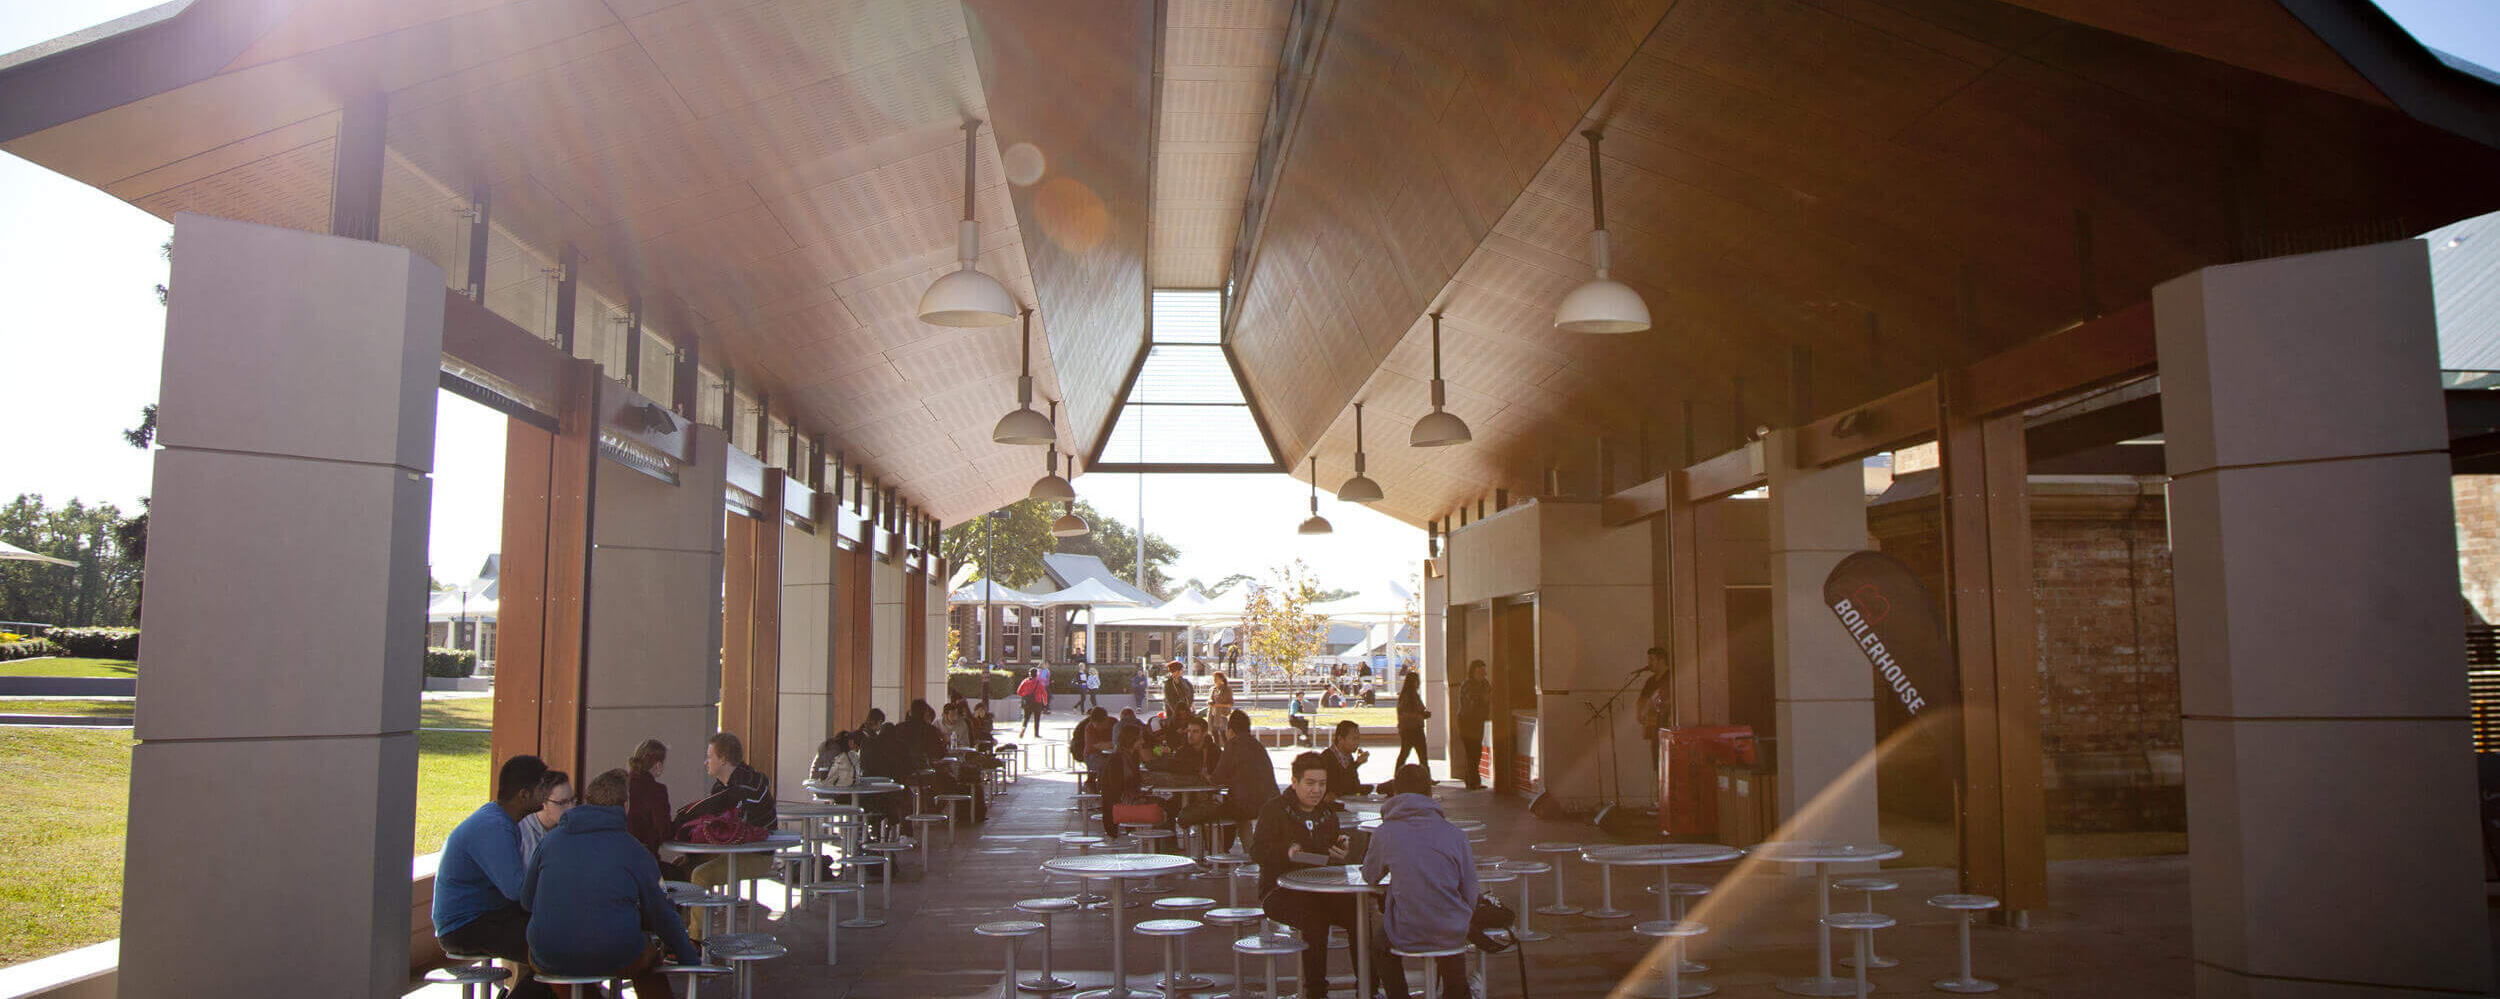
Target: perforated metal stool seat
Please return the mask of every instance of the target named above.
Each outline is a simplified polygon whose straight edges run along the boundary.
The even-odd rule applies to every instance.
[[[999,991],[1000,999],[1015,999],[1019,983],[1017,979],[1017,961],[1018,941],[1025,937],[1047,932],[1045,923],[1026,920],[1005,920],[981,923],[975,927],[975,933],[983,936],[1006,939],[1005,974]]]
[[[1299,955],[1307,949],[1307,943],[1290,936],[1274,936],[1261,933],[1237,939],[1232,946],[1236,955],[1246,955],[1262,958],[1265,964],[1267,995],[1270,999],[1279,999],[1276,964],[1278,957]]]
[[[1569,904],[1566,899],[1565,884],[1565,874],[1561,860],[1556,860],[1554,870],[1554,903],[1536,909],[1541,914],[1556,916],[1575,915],[1583,911],[1581,907]],[[1541,842],[1530,845],[1530,853],[1543,854],[1576,855],[1582,850],[1581,844],[1569,842]]]
[[[1062,833],[1056,838],[1061,847],[1075,846],[1081,855],[1090,853],[1095,847],[1107,845],[1104,837],[1080,833]],[[1109,902],[1108,897],[1094,891],[1081,879],[1073,879],[1079,883],[1080,889],[1074,898],[1081,906],[1089,908],[1098,907]],[[1045,884],[1049,880],[1046,875]]]
[[[935,795],[934,800],[946,818],[951,844],[957,833],[958,805],[961,809],[961,819],[966,822],[970,821],[970,807],[973,801],[973,796],[968,794],[951,793]]]
[[[494,957],[483,955],[452,954],[447,952],[446,957],[455,960],[468,961],[472,963],[442,969],[426,977],[429,982],[459,985],[463,999],[484,999],[491,996],[495,986],[510,977],[511,972],[493,963]]]
[[[1142,936],[1157,937],[1163,941],[1164,971],[1158,986],[1167,999],[1178,996],[1185,987],[1179,975],[1179,959],[1185,938],[1203,928],[1204,924],[1198,920],[1173,918],[1146,920],[1136,924],[1132,929]]]
[[[1897,891],[1901,887],[1898,881],[1880,877],[1852,877],[1833,880],[1832,887],[1835,892],[1859,892],[1864,894],[1863,912],[1874,912],[1873,904],[1875,894]],[[1890,968],[1898,965],[1898,961],[1881,955],[1869,944],[1868,967],[1878,969]],[[1852,958],[1843,963],[1854,963]]]
[[[828,904],[826,914],[825,965],[837,964],[837,928],[846,923],[838,917],[838,896],[851,894],[855,901],[855,919],[865,920],[864,886],[845,882],[833,881],[809,885],[804,890],[809,896],[831,896],[836,900]]]
[[[1173,896],[1156,900],[1151,904],[1154,911],[1182,916],[1193,916],[1213,909],[1217,903],[1211,898],[1184,896]],[[1213,982],[1204,976],[1191,973],[1185,945],[1180,951],[1174,981],[1180,989],[1187,991],[1201,990],[1212,987]]]
[[[554,987],[560,990],[559,994],[570,999],[602,999],[609,983],[623,980],[615,976],[606,975],[588,976],[572,976],[538,972],[534,978],[540,984]],[[584,987],[590,990],[585,994]]]
[[[1821,924],[1831,929],[1856,933],[1854,970],[1855,994],[1860,999],[1865,999],[1870,991],[1866,976],[1874,930],[1896,926],[1896,920],[1889,915],[1869,912],[1835,912],[1821,918]]]
[[[872,928],[885,925],[885,919],[865,916],[866,871],[873,869],[879,872],[881,899],[881,909],[890,908],[891,870],[892,866],[887,857],[881,855],[848,857],[836,861],[837,867],[852,872],[851,883],[862,890],[857,899],[856,913],[853,919],[843,921],[842,928]],[[874,843],[864,849],[877,850]]]
[[[1171,830],[1150,827],[1138,829],[1130,833],[1138,843],[1137,853],[1177,854],[1177,833]],[[1140,894],[1153,894],[1173,890],[1161,874],[1140,881],[1131,891]]]
[[[1956,912],[1959,916],[1959,974],[1957,978],[1936,980],[1932,984],[1938,990],[1951,993],[1970,994],[1993,992],[1999,988],[1998,983],[1974,978],[1972,970],[1971,928],[1976,912],[1999,908],[1999,900],[1990,896],[1956,893],[1933,896],[1926,901],[1929,906]]]
[[[914,850],[918,845],[915,840],[906,837],[887,842],[866,845],[863,849],[879,855],[873,859],[882,862],[880,906],[881,910],[891,910],[891,885],[899,872],[901,856]]]
[[[1263,921],[1264,915],[1262,908],[1236,907],[1213,908],[1199,916],[1208,926],[1253,926]],[[1242,953],[1236,948],[1232,950],[1232,988],[1207,999],[1253,999],[1252,993],[1245,987],[1241,964]]]
[[[1238,890],[1239,869],[1251,863],[1251,858],[1242,852],[1230,851],[1206,855],[1201,861],[1217,876],[1223,877],[1227,884],[1227,904],[1236,907],[1240,905]]]
[[[768,933],[738,933],[718,935],[705,941],[703,945],[713,960],[727,963],[734,968],[737,988],[741,999],[752,999],[755,962],[780,958],[787,955],[787,947]]]
[[[1635,932],[1643,936],[1670,940],[1670,952],[1667,960],[1660,962],[1664,976],[1663,988],[1647,993],[1667,999],[1710,995],[1718,991],[1715,985],[1698,981],[1687,983],[1683,979],[1686,974],[1685,940],[1708,933],[1708,927],[1699,923],[1683,920],[1651,920],[1634,925]]]
[[[735,974],[734,969],[726,966],[705,964],[685,965],[663,964],[657,970],[663,975],[681,977],[686,999],[699,999],[701,981],[706,978]]]
[[[1533,929],[1533,914],[1536,910],[1530,906],[1534,875],[1552,873],[1553,865],[1547,862],[1534,860],[1520,861],[1505,860],[1498,863],[1498,870],[1516,876],[1520,882],[1519,899],[1519,911],[1520,921],[1513,934],[1520,941],[1535,942],[1551,939],[1552,934]]]
[[[1053,947],[1054,917],[1061,913],[1081,910],[1078,901],[1071,897],[1044,897],[1021,900],[1014,906],[1018,912],[1037,916],[1042,925],[1043,949],[1040,975],[1018,982],[1018,989],[1031,992],[1053,993],[1075,987],[1073,981],[1056,977],[1053,967]]]
[[[937,813],[916,813],[905,816],[905,821],[916,826],[913,836],[919,843],[923,874],[929,869],[928,840],[930,827],[941,822],[952,824],[951,817]]]

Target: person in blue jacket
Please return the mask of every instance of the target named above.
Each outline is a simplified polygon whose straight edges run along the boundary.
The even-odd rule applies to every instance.
[[[542,807],[538,785],[549,769],[539,757],[517,754],[500,767],[495,786],[497,798],[480,806],[448,835],[439,859],[431,904],[432,926],[443,949],[450,953],[491,956],[521,965],[511,995],[517,999],[545,999],[554,995],[552,989],[536,981],[529,968],[525,931],[529,915],[519,901],[524,873],[518,820]]]
[[[1386,878],[1383,931],[1389,946],[1397,950],[1426,951],[1465,946],[1480,887],[1470,845],[1463,831],[1450,822],[1430,795],[1433,783],[1428,771],[1417,764],[1404,767],[1387,788],[1395,793],[1383,805],[1381,824],[1374,832],[1361,866],[1366,881],[1378,885]],[[1465,999],[1472,994],[1463,955],[1436,959],[1442,995],[1424,999]],[[1374,962],[1380,986],[1390,996],[1408,995],[1401,961]]]
[[[623,809],[631,776],[622,768],[600,773],[582,792],[580,805],[568,811],[535,851],[521,887],[521,904],[531,912],[526,934],[532,964],[552,974],[620,977],[632,980],[637,997],[671,997],[668,978],[659,972],[664,950],[682,964],[699,964],[700,955],[663,890],[657,861],[628,830]]]

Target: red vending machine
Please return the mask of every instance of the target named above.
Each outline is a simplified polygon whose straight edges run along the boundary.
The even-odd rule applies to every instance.
[[[1756,759],[1755,737],[1749,725],[1721,725],[1661,729],[1659,738],[1660,810],[1661,831],[1670,836],[1685,835],[1717,836],[1718,831],[1716,770],[1722,764],[1753,763]]]

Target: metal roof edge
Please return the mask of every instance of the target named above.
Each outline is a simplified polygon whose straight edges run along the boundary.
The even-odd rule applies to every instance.
[[[2486,69],[2429,48],[2370,0],[2276,0],[2404,113],[2423,123],[2492,148],[2500,148],[2500,85]]]

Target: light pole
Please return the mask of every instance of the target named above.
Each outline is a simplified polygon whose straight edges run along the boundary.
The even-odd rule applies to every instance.
[[[995,658],[991,635],[996,623],[994,619],[994,576],[991,556],[995,533],[1010,515],[1004,508],[991,511],[987,516],[991,521],[984,533],[984,547],[981,570],[984,586],[984,599],[981,626],[981,648],[982,654],[980,687],[985,703],[988,699],[988,673]]]

